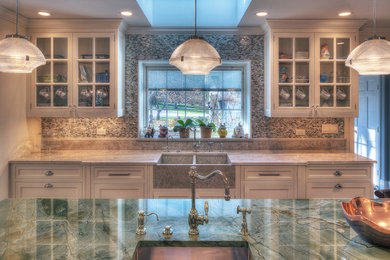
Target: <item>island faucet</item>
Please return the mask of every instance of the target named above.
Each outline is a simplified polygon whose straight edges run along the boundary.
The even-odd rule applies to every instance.
[[[228,178],[224,175],[221,171],[217,170],[205,176],[198,174],[196,166],[192,166],[189,172],[189,176],[191,179],[191,196],[192,206],[190,212],[188,216],[189,230],[189,235],[199,235],[198,225],[203,225],[204,223],[208,224],[208,202],[206,201],[204,206],[205,216],[199,215],[196,208],[195,197],[195,188],[196,180],[198,179],[202,181],[206,181],[211,179],[215,176],[218,175],[222,177],[224,183],[225,193],[224,197],[226,201],[230,201],[230,187]]]
[[[194,152],[198,152],[198,150],[200,147],[200,141],[197,142],[196,137],[196,127],[193,128],[194,135],[194,139],[193,150]]]

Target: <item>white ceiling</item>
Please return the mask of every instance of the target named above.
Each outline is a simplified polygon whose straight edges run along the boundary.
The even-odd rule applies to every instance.
[[[372,20],[373,0],[252,0],[250,5],[239,25],[240,26],[257,26],[263,24],[265,19],[255,16],[256,11],[261,10],[265,10],[269,12],[267,19],[340,19],[337,15],[338,12],[345,10],[350,10],[353,14],[346,19],[363,19]],[[120,11],[125,10],[132,10],[133,16],[126,18],[127,23],[131,26],[151,26],[139,6],[136,0],[19,0],[20,13],[27,18],[43,18],[36,13],[39,11],[49,11],[52,15],[46,19],[55,18],[121,18]],[[378,27],[390,27],[390,0],[377,0],[377,23]],[[15,11],[16,0],[0,0],[0,5]]]

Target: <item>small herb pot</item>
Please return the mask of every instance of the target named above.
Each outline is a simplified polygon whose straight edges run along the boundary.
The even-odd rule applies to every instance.
[[[201,131],[201,137],[204,138],[211,138],[213,128],[212,127],[202,126],[200,127]]]
[[[180,138],[189,138],[190,134],[190,128],[188,127],[184,127],[180,128],[179,132]]]

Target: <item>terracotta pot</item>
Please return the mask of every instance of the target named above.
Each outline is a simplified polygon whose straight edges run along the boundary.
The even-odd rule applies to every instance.
[[[204,138],[211,138],[212,131],[213,129],[212,127],[202,126],[200,127],[201,131],[201,137]]]
[[[179,131],[180,137],[181,138],[189,138],[190,134],[190,128],[186,127],[187,128],[183,127],[182,128],[181,127]]]

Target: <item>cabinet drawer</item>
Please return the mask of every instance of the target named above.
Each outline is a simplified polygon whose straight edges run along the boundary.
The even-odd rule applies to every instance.
[[[59,179],[64,179],[68,180],[73,179],[81,180],[83,177],[83,168],[80,166],[56,165],[15,165],[14,176],[15,180],[28,179],[41,179],[43,178],[48,180]]]
[[[246,180],[284,180],[292,180],[296,178],[297,167],[281,166],[274,167],[272,166],[246,166],[248,167],[243,167],[243,179]]]
[[[15,197],[18,198],[83,198],[83,188],[82,183],[64,183],[60,182],[40,183],[34,183],[16,182],[15,187]]]
[[[371,192],[372,194],[370,183],[358,182],[315,182],[311,183],[306,183],[306,198],[310,199],[315,198],[353,198],[359,196],[364,196],[370,198],[372,197]]]
[[[348,167],[344,166],[338,167],[330,166],[332,167],[324,166],[317,166],[313,167],[307,167],[306,178],[307,180],[314,179],[323,179],[334,180],[336,181],[340,179],[371,179],[370,167],[357,167],[359,166]]]
[[[245,182],[244,187],[244,198],[247,199],[291,199],[296,198],[296,191],[295,187],[294,182],[286,181],[270,182],[272,181],[252,181],[250,182]]]
[[[100,198],[119,199],[117,198],[134,199],[145,198],[145,188],[143,184],[137,183],[114,183],[116,184],[108,183],[98,183],[94,185],[94,198]]]
[[[139,181],[145,179],[146,171],[146,167],[140,166],[121,166],[105,167],[107,166],[102,167],[98,166],[99,167],[92,167],[92,173],[95,179],[95,182],[104,181],[104,182],[111,181],[115,181],[119,180],[124,181],[131,181],[135,180]]]

